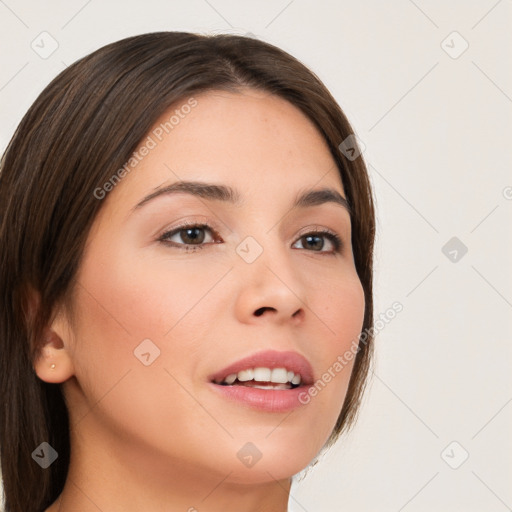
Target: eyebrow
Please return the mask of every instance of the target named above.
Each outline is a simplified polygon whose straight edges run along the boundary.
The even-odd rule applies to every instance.
[[[228,186],[224,185],[193,181],[180,181],[163,187],[159,188],[142,199],[133,209],[135,210],[143,206],[154,199],[161,196],[181,193],[185,193],[205,199],[223,201],[239,206],[243,203],[242,198],[238,191]],[[312,207],[328,203],[334,203],[342,207],[351,215],[352,213],[350,205],[347,199],[341,195],[338,191],[332,188],[324,188],[320,189],[303,191],[298,193],[292,205],[292,209]]]

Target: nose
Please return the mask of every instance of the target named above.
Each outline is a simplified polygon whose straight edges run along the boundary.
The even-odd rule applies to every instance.
[[[238,286],[235,309],[238,320],[243,323],[256,324],[263,322],[270,322],[297,325],[304,321],[307,307],[306,289],[300,275],[300,269],[294,265],[289,253],[290,249],[283,248],[271,252],[265,248],[262,254],[250,264],[241,259],[237,262],[236,275]]]

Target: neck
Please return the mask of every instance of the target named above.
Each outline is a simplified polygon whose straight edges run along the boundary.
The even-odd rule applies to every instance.
[[[127,512],[145,510],[155,512],[286,512],[291,483],[291,478],[279,480],[273,478],[268,472],[260,481],[245,483],[235,471],[199,467],[182,460],[174,460],[152,452],[150,447],[128,443],[122,439],[102,436],[96,431],[93,436],[78,428],[71,431],[71,457],[67,480],[59,499],[45,512],[96,512],[103,509],[112,512]]]

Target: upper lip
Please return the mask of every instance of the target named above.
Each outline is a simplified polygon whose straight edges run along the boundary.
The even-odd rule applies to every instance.
[[[256,353],[235,362],[215,373],[209,376],[210,382],[223,382],[228,375],[237,373],[243,370],[260,367],[264,367],[272,369],[277,368],[285,368],[301,376],[301,385],[309,385],[313,383],[313,372],[312,367],[305,357],[294,351],[282,351],[269,350]]]

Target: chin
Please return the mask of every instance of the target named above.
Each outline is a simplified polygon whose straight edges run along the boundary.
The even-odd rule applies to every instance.
[[[262,457],[253,467],[245,467],[241,464],[233,464],[230,470],[224,470],[226,473],[231,471],[228,481],[233,483],[249,485],[261,484],[271,482],[290,479],[296,474],[303,470],[311,461],[301,458],[295,458],[287,460],[268,460],[264,461]]]
[[[276,424],[272,429],[266,428],[252,429],[244,435],[236,435],[234,440],[230,439],[228,445],[218,446],[221,451],[218,458],[212,454],[217,460],[223,460],[221,471],[225,474],[231,472],[229,480],[233,482],[245,484],[255,484],[278,480],[288,479],[305,469],[319,452],[330,434],[329,428],[321,435],[317,432],[313,438],[309,429],[299,433],[296,429],[280,427]]]

